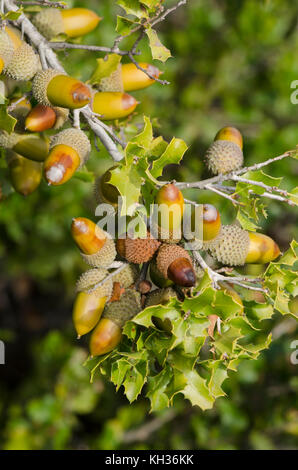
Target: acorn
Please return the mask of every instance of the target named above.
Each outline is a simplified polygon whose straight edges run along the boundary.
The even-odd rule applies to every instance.
[[[168,244],[164,244],[159,248],[156,259],[157,268],[165,278],[173,281],[174,283],[183,287],[191,287],[195,285],[196,280],[196,276],[193,265],[192,266],[192,261],[188,253],[185,249],[178,245]]]
[[[63,108],[76,109],[86,106],[91,100],[91,91],[84,83],[76,79],[70,77],[60,71],[52,69],[48,69],[37,73],[32,84],[32,90],[34,97],[38,103],[48,106],[55,106]]]
[[[102,297],[108,298],[106,299],[109,300],[112,294],[113,288],[113,282],[110,278],[101,285],[95,289],[95,285],[96,285],[105,279],[109,274],[108,270],[101,268],[93,268],[84,272],[79,278],[77,282],[76,287],[77,292],[84,292],[89,293],[90,289],[97,297],[103,298]]]
[[[43,132],[50,129],[57,129],[62,127],[68,117],[69,111],[63,108],[55,108],[40,104],[38,104],[30,111],[26,118],[25,122],[25,126],[26,130],[33,132]]]
[[[117,188],[117,187],[109,183],[111,176],[111,170],[117,167],[113,165],[113,167],[106,171],[103,175],[96,179],[94,187],[95,199],[98,204],[104,203],[109,204],[116,208],[118,205],[118,198],[120,197],[120,193]]]
[[[7,157],[10,180],[11,183],[16,192],[24,196],[28,196],[36,190],[40,184],[42,176],[42,164],[25,158],[18,154],[12,151],[7,151]]]
[[[214,141],[222,140],[227,141],[233,142],[238,145],[241,150],[243,150],[243,139],[241,134],[239,130],[236,128],[228,126],[229,127],[224,127],[218,131],[214,139]]]
[[[226,174],[241,168],[243,164],[244,157],[241,149],[238,144],[231,141],[225,140],[216,140],[209,148],[206,153],[205,158],[206,163],[208,168],[214,175],[221,174]]]
[[[85,262],[91,266],[104,268],[109,267],[116,257],[116,251],[114,242],[110,237],[108,233],[102,230],[92,221],[86,218],[79,217],[73,219],[71,229],[72,236],[78,247]]]
[[[106,297],[99,297],[94,293],[89,294],[84,292],[79,292],[76,296],[73,308],[73,321],[78,337],[79,338],[84,335],[88,333],[95,327],[99,320],[104,309],[106,301]]]
[[[91,146],[89,140],[84,132],[78,129],[72,128],[62,131],[54,136],[51,141],[49,154],[45,161],[44,168],[44,173],[48,184],[55,185],[60,185],[68,181],[72,177],[76,170],[84,165],[88,158],[91,150]]]
[[[18,121],[15,126],[14,130],[17,131],[23,132],[25,128],[25,120],[27,116],[30,112],[32,108],[30,101],[24,96],[23,98],[16,98],[12,100],[11,100],[10,104],[8,108],[8,113]]]
[[[105,354],[111,351],[120,343],[122,336],[122,329],[126,322],[133,318],[138,313],[141,311],[141,297],[140,293],[133,289],[126,289],[119,300],[110,303],[106,305],[102,318],[91,336],[90,343],[90,352],[92,356],[95,356]]]
[[[35,52],[33,48],[27,43],[23,42],[21,46],[15,49],[12,57],[8,64],[4,67],[3,72],[6,75],[17,81],[26,81],[30,80],[35,76],[38,71],[40,67],[40,63],[39,56]]]
[[[122,79],[121,64],[119,64],[117,68],[108,76],[101,79],[97,87],[102,92],[122,92],[124,91]]]
[[[75,8],[60,10],[53,8],[48,8],[40,11],[33,19],[34,24],[41,34],[49,40],[56,38],[61,35],[66,35],[71,38],[74,38],[83,36],[94,30],[102,18],[92,11],[84,8]]]
[[[125,117],[132,113],[136,107],[138,103],[133,96],[126,93],[118,92],[98,92],[94,94],[93,99],[92,108],[95,113],[100,115],[102,120],[109,120],[120,119]]]
[[[125,91],[133,91],[146,88],[155,83],[155,80],[150,78],[148,75],[141,70],[133,63],[129,63],[127,64],[123,64],[121,69],[122,75],[122,80],[123,86]],[[161,75],[161,71],[156,67],[150,64],[140,62],[139,66],[146,70],[153,77],[157,78]]]
[[[168,287],[174,284],[173,281],[164,277],[157,267],[156,261],[155,257],[150,263],[150,271],[149,271],[152,282],[158,287],[163,288]]]
[[[24,42],[22,39],[22,34],[20,30],[10,24],[6,26],[5,25],[4,29],[6,33],[9,37],[13,45],[14,50],[15,50],[21,46],[22,46]]]
[[[14,47],[12,42],[9,36],[4,29],[0,29],[0,73],[2,73],[3,69],[8,65],[12,58],[14,53]]]
[[[0,147],[7,149],[13,150],[23,156],[31,160],[38,161],[44,161],[48,154],[49,148],[49,143],[48,139],[44,139],[36,135],[30,135],[13,133],[9,134],[5,131],[0,131]]]
[[[153,230],[157,225],[158,238],[165,243],[176,243],[180,241],[182,237],[182,224],[184,209],[184,198],[182,192],[173,183],[169,183],[160,188],[156,196],[154,210],[152,215],[153,225]]]
[[[219,235],[221,228],[221,221],[219,212],[216,207],[210,204],[202,204],[204,205],[191,206],[191,222],[190,224],[192,232],[196,235],[192,242],[197,243],[198,246],[192,249],[203,249],[201,248],[207,249],[209,242],[211,242]]]
[[[126,288],[130,287],[135,283],[139,276],[139,269],[136,265],[132,264],[127,264],[123,269],[112,277],[113,282],[115,283],[119,283],[121,287]]]
[[[280,253],[279,246],[268,236],[261,234],[248,232],[236,225],[222,226],[220,234],[214,242],[210,244],[209,249],[212,256],[217,259],[220,263],[231,266],[240,266],[246,263],[258,263],[263,264],[275,260]]]
[[[129,263],[140,264],[149,261],[160,246],[160,242],[157,240],[151,237],[149,231],[146,238],[130,238],[128,235],[124,238],[119,238],[116,243],[117,252],[122,258],[126,259]]]

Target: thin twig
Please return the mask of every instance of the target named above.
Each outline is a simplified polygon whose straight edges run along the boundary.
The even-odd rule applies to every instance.
[[[72,49],[78,49],[91,51],[96,52],[115,53],[122,56],[128,55],[132,52],[130,51],[123,51],[119,49],[115,49],[107,47],[101,46],[90,45],[80,44],[73,44],[65,42],[48,42],[48,47],[59,50]],[[133,55],[139,55],[139,52],[134,52]]]
[[[162,80],[157,77],[156,77],[147,70],[140,66],[140,65],[134,58],[131,52],[130,51],[128,55],[130,59],[137,68],[146,74],[149,78],[154,80],[162,85],[168,85],[171,83],[166,80]]]
[[[134,430],[128,431],[125,432],[122,437],[122,442],[126,444],[137,442],[146,442],[150,436],[154,433],[164,425],[170,421],[176,416],[176,412],[173,410],[167,410],[164,414],[153,419],[147,423]]]
[[[39,0],[31,1],[15,0],[14,3],[18,5],[27,6],[44,6],[54,8],[64,9],[67,8],[67,5],[63,3],[59,2],[53,2],[50,0]]]
[[[90,294],[96,290],[109,280],[113,278],[113,277],[124,269],[127,265],[127,263],[122,263],[118,268],[107,276],[102,280],[96,284],[86,292],[89,294]]]
[[[208,183],[205,187],[205,189],[209,190],[216,193],[221,196],[231,201],[233,205],[241,205],[243,206],[244,204],[236,200],[231,196],[221,191],[213,186],[214,185],[209,184],[208,186]]]

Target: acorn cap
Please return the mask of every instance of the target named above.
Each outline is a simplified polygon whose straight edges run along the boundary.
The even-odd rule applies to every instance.
[[[80,277],[77,282],[76,287],[77,292],[88,292],[93,286],[101,281],[106,278],[110,274],[107,270],[98,268],[100,269],[91,269],[83,273]],[[111,279],[109,279],[103,284],[94,291],[94,294],[98,297],[107,297],[108,300],[111,296],[113,288],[113,283]]]
[[[177,293],[176,292],[173,288],[169,287],[166,288],[158,289],[151,292],[146,296],[145,307],[146,308],[150,306],[159,305],[163,305],[167,304],[170,300],[171,298],[176,297],[177,297]]]
[[[111,303],[107,304],[104,310],[102,318],[108,318],[116,324],[121,328],[125,325],[124,324],[136,315],[142,310],[141,303],[141,294],[133,289],[126,289],[119,300]]]
[[[46,37],[46,39],[50,40],[64,33],[64,26],[61,11],[55,8],[46,8],[48,9],[43,9],[38,13],[35,16],[32,21],[35,26],[39,31],[42,35]]]
[[[0,29],[0,57],[3,61],[4,65],[5,68],[11,60],[13,56],[14,52],[14,47],[12,42],[9,36],[5,31],[4,29]]]
[[[182,247],[178,245],[164,244],[159,248],[156,259],[156,264],[158,269],[163,276],[168,280],[168,270],[171,264],[178,259],[183,258],[188,260],[192,264],[191,258],[187,251]]]
[[[126,267],[116,274],[114,275],[112,279],[114,283],[117,282],[119,283],[121,287],[126,288],[130,287],[131,285],[135,283],[139,275],[139,270],[137,266],[132,264],[132,265],[127,264]]]
[[[109,76],[105,77],[102,78],[98,86],[99,90],[103,92],[122,92],[124,91],[122,77],[121,64],[119,64],[116,70],[113,71]]]
[[[27,81],[32,79],[38,71],[40,67],[40,63],[39,56],[35,52],[33,48],[28,44],[24,42],[20,47],[15,50],[13,55],[7,66],[4,68],[4,73],[15,80],[21,81],[25,80]]]
[[[207,151],[205,157],[208,169],[215,175],[229,173],[242,167],[243,163],[243,153],[239,146],[233,142],[224,140],[218,140],[214,141]]]
[[[176,244],[180,242],[182,237],[182,227],[179,227],[172,229],[163,228],[155,224],[153,224],[152,231],[158,238],[161,243],[174,244]]]
[[[5,149],[11,149],[18,143],[21,138],[21,136],[20,135],[13,132],[10,134],[3,130],[0,130],[0,147],[4,148]]]
[[[140,264],[149,261],[160,246],[160,242],[153,238],[151,238],[149,232],[146,238],[119,238],[116,243],[117,251],[120,256],[126,259],[129,263]]]
[[[222,226],[220,234],[211,244],[210,242],[209,250],[212,256],[217,259],[220,263],[231,266],[240,266],[245,264],[246,257],[249,249],[249,233],[237,225],[225,225],[227,226]]]
[[[54,147],[58,145],[65,145],[70,147],[74,149],[78,154],[81,162],[80,166],[83,166],[86,162],[88,158],[91,151],[91,146],[89,140],[84,132],[78,129],[73,128],[69,128],[64,130],[52,137],[50,147],[50,151]]]
[[[32,92],[34,97],[38,103],[49,106],[53,106],[52,105],[48,98],[47,93],[47,89],[49,84],[54,77],[61,75],[66,75],[66,73],[53,69],[49,69],[40,71],[36,74],[32,83]]]
[[[97,252],[95,254],[87,255],[81,252],[81,256],[86,263],[91,266],[96,267],[106,268],[110,266],[116,258],[116,250],[114,241],[108,233],[104,232],[106,237],[105,243],[101,249]]]
[[[65,108],[57,107],[53,107],[54,110],[56,114],[56,121],[54,126],[53,129],[57,130],[63,127],[63,126],[68,119],[69,117],[69,109]]]

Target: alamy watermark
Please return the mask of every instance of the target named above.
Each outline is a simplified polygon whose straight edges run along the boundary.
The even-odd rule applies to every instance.
[[[4,342],[0,340],[0,365],[4,365],[5,363],[5,346]]]
[[[290,87],[295,90],[291,93],[290,102],[295,105],[298,104],[298,80],[294,80],[293,82],[292,80]]]
[[[298,365],[298,340],[291,341],[290,348],[295,350],[290,354],[290,360],[291,364],[296,365]]]

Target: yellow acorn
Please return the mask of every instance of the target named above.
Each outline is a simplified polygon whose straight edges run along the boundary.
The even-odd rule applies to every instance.
[[[49,148],[49,144],[48,139],[43,139],[37,135],[31,135],[13,133],[9,134],[5,131],[0,131],[0,147],[3,147],[4,149],[13,150],[23,156],[31,160],[38,161],[44,161],[48,154]]]
[[[73,311],[73,320],[76,331],[79,337],[80,337],[88,333],[95,327],[99,320],[104,309],[105,304],[107,299],[106,297],[100,297],[95,293],[79,292],[76,297],[74,304]]]
[[[148,76],[148,75],[141,70],[133,63],[130,63],[122,65],[122,78],[123,86],[125,91],[133,91],[146,88],[151,85],[156,81]],[[141,67],[150,73],[150,75],[156,78],[160,76],[161,72],[158,68],[150,64],[146,63],[139,63],[140,67]]]
[[[274,260],[280,255],[280,250],[278,246],[274,240],[268,236],[260,233],[252,232],[248,232],[249,238],[249,247],[245,262],[248,263],[257,263],[264,264]]]
[[[73,238],[80,250],[82,256],[86,263],[91,266],[104,268],[109,267],[116,257],[116,251],[114,242],[105,231],[101,230],[96,224],[87,218],[78,217],[73,219],[71,229],[71,233]]]
[[[116,92],[98,92],[94,94],[92,106],[94,112],[100,115],[102,120],[111,120],[123,118],[127,116],[133,112],[136,107],[138,103],[135,98],[130,95],[126,93]]]
[[[28,159],[21,156],[16,153],[11,151],[7,151],[7,156],[10,179],[11,183],[15,190],[15,191],[24,196],[27,196],[34,192],[38,187],[41,181],[42,173],[42,164]]]
[[[232,142],[236,144],[240,147],[241,151],[243,148],[243,140],[242,136],[240,132],[237,128],[231,127],[228,126],[223,128],[218,131],[214,139],[214,141],[223,140]]]
[[[79,37],[85,35],[94,30],[102,18],[92,11],[84,8],[74,8],[62,10],[51,8],[47,9],[44,9],[37,14],[33,20],[33,22],[38,30],[49,40],[63,34],[71,38]]]
[[[69,112],[66,108],[52,107],[40,104],[38,104],[30,111],[26,117],[25,124],[26,130],[33,132],[43,132],[49,129],[58,129],[63,126],[69,116]]]
[[[122,337],[122,329],[113,321],[108,318],[101,318],[97,326],[92,334],[90,341],[90,350],[91,356],[96,356],[105,354],[111,351],[116,348],[121,341]]]
[[[157,235],[162,242],[167,243],[176,243],[180,241],[182,236],[182,224],[184,209],[184,198],[182,192],[172,183],[165,185],[159,189],[156,196],[154,210],[152,216],[152,223],[155,237]],[[157,234],[155,232],[157,229]]]
[[[60,185],[68,181],[72,177],[76,170],[86,162],[91,150],[90,142],[84,132],[78,129],[72,128],[61,131],[51,139],[50,152],[45,161],[44,168],[44,173],[48,184],[55,185]]]
[[[91,90],[82,82],[58,71],[53,69],[48,69],[37,73],[33,80],[32,87],[33,96],[38,103],[48,106],[55,106],[63,108],[76,109],[86,106],[91,100]]]

